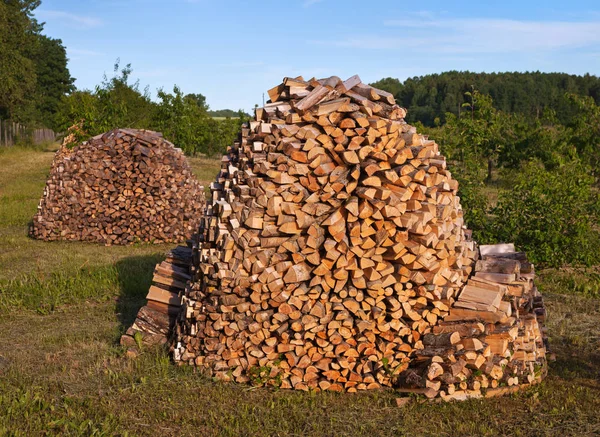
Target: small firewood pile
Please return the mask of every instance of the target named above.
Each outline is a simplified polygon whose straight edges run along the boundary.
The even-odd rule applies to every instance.
[[[117,129],[93,138],[70,150],[63,146],[56,154],[46,186],[30,231],[32,237],[45,240],[74,240],[100,242],[107,245],[140,242],[180,242],[191,236],[197,229],[205,200],[203,188],[192,173],[183,153],[156,132],[130,129]]]
[[[546,369],[544,335],[541,326],[545,316],[542,298],[533,283],[533,266],[511,245],[477,246],[464,225],[457,184],[436,144],[404,121],[406,111],[396,105],[392,94],[367,86],[356,75],[347,80],[288,78],[269,92],[270,102],[257,110],[255,119],[242,127],[239,139],[225,154],[198,232],[189,243],[192,252],[185,291],[162,296],[163,311],[181,312],[170,336],[174,361],[199,367],[218,379],[306,390],[358,391],[386,386],[446,399],[476,397],[539,381]]]
[[[423,347],[415,352],[409,369],[401,374],[398,381],[401,391],[421,393],[429,397],[441,396],[445,400],[457,399],[461,400],[471,397],[493,396],[509,392],[514,388],[531,385],[541,381],[546,372],[546,336],[542,327],[546,314],[542,297],[534,284],[534,266],[528,262],[524,253],[515,252],[514,245],[480,246],[481,259],[476,262],[473,276],[468,281],[451,308],[447,317],[422,337]]]
[[[147,296],[147,304],[140,309],[133,324],[121,338],[121,344],[128,347],[132,347],[131,354],[136,355],[135,347],[140,343],[146,345],[166,344],[172,329],[180,312],[181,302],[179,295],[184,292],[187,283],[190,279],[190,266],[192,262],[192,250],[187,247],[179,246],[168,252],[165,260],[155,266],[152,283]],[[135,338],[137,332],[139,337]]]

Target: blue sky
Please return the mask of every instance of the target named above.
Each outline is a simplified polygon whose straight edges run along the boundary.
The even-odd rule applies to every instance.
[[[345,78],[358,73],[366,83],[390,76],[403,80],[409,77],[448,70],[495,71],[555,71],[579,74],[600,74],[600,3],[596,1],[521,1],[505,0],[500,2],[468,1],[386,1],[291,0],[285,1],[257,0],[253,1],[169,0],[43,0],[35,16],[45,24],[45,34],[62,39],[68,53],[70,70],[79,88],[92,88],[101,81],[104,73],[111,74],[116,59],[132,64],[134,77],[143,87],[148,85],[154,96],[157,88],[171,89],[177,83],[185,93],[203,93],[212,109],[228,108],[250,110],[255,103],[262,104],[262,95],[286,76],[323,77],[335,75]]]

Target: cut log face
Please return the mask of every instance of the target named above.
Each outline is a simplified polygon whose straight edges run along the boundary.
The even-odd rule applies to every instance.
[[[421,135],[403,119],[407,112],[396,105],[391,94],[372,88],[355,76],[345,81],[335,77],[319,80],[290,79],[269,91],[271,99],[241,131],[238,140],[228,149],[218,178],[211,186],[212,198],[201,221],[199,233],[192,241],[193,260],[191,278],[181,298],[183,311],[174,336],[173,353],[176,361],[205,368],[219,379],[249,382],[258,369],[271,368],[267,383],[302,390],[358,391],[392,385],[420,391],[430,397],[453,391],[478,391],[493,379],[490,375],[494,366],[514,372],[501,375],[502,383],[520,373],[507,364],[517,340],[509,338],[507,347],[493,336],[515,328],[528,331],[512,361],[529,364],[531,349],[542,350],[539,325],[522,318],[533,288],[523,285],[523,296],[513,301],[519,266],[495,259],[509,253],[510,247],[485,249],[494,260],[482,262],[475,277],[479,251],[463,223],[457,182],[452,178],[436,143]],[[493,281],[500,278],[495,275],[514,275],[515,281],[508,284]]]
[[[59,150],[55,156],[47,183],[30,231],[32,237],[44,240],[74,240],[98,242],[108,245],[117,244],[130,244],[141,241],[148,242],[183,242],[198,230],[200,214],[205,204],[204,190],[193,174],[182,151],[163,138],[162,134],[150,131],[126,129],[117,129],[93,138],[69,150],[64,147]]]

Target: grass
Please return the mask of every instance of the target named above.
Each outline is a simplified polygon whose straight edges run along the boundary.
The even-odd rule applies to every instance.
[[[143,303],[154,265],[170,246],[137,245],[124,247],[104,247],[91,244],[32,241],[27,236],[27,226],[36,209],[52,156],[50,152],[19,149],[0,153],[0,360],[0,435],[160,435],[255,436],[296,435],[332,436],[347,435],[509,435],[513,436],[596,435],[600,434],[600,302],[598,294],[599,270],[542,270],[538,284],[546,298],[549,314],[548,327],[551,344],[558,360],[551,364],[548,378],[540,385],[510,397],[449,404],[413,403],[399,410],[395,402],[397,394],[385,390],[355,395],[300,393],[216,382],[188,368],[175,366],[161,349],[146,349],[137,360],[128,359],[117,341]],[[207,185],[219,168],[218,161],[199,158],[190,160],[198,177]]]

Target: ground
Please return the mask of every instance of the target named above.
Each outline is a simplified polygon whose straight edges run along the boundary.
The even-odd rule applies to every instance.
[[[213,381],[186,367],[176,367],[161,349],[145,350],[138,359],[129,359],[117,341],[142,305],[155,265],[170,245],[139,245],[124,247],[104,247],[92,244],[35,241],[27,237],[27,226],[35,212],[53,156],[51,150],[0,149],[0,435],[150,435],[255,436],[426,435],[439,436],[480,435],[541,436],[600,435],[600,270],[541,270],[538,285],[546,299],[549,314],[548,333],[556,361],[551,363],[548,378],[540,385],[509,397],[447,404],[429,404],[418,398],[407,406],[398,409],[395,398],[399,395],[387,390],[358,394],[306,393],[250,387]],[[207,186],[219,169],[219,160],[197,159],[190,160],[198,176]]]

